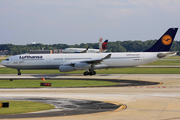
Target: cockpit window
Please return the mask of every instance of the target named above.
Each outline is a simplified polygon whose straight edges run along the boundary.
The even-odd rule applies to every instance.
[[[6,60],[5,58],[5,61],[9,61],[8,57]]]

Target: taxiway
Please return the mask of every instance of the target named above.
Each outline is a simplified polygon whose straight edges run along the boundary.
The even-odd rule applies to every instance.
[[[73,75],[67,76],[69,75],[44,75],[53,78],[67,78],[102,79],[125,80],[158,82],[162,84],[150,85],[136,86],[114,87],[109,87],[77,88],[53,88],[31,89],[0,89],[0,97],[34,97],[59,98],[74,99],[87,100],[100,101],[118,104],[126,104],[128,109],[122,110],[117,109],[113,111],[87,114],[82,114],[78,115],[49,117],[33,118],[28,118],[35,120],[44,120],[48,119],[55,120],[61,119],[62,120],[90,120],[95,119],[102,120],[134,120],[155,119],[159,120],[180,119],[180,74],[105,74],[107,75],[101,74],[97,74],[99,75],[91,76]],[[0,78],[7,76],[5,75],[1,75]],[[30,77],[33,76],[40,77],[35,75],[29,75]],[[15,78],[15,75],[8,76]],[[26,77],[27,79],[27,75],[23,75]]]

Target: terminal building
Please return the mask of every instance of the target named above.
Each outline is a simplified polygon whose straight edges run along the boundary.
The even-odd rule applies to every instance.
[[[31,50],[30,49],[29,54],[49,54],[58,53],[63,53],[61,51],[63,50],[61,49],[55,49],[51,50]]]
[[[0,54],[1,56],[8,55],[9,55],[9,50],[0,50]]]
[[[30,49],[29,54],[52,54],[52,50],[31,50]]]

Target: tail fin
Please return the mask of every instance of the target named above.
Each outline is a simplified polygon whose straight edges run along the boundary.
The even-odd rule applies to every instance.
[[[179,29],[177,28],[169,28],[163,35],[152,47],[145,51],[143,52],[162,52],[169,51],[173,42],[174,39],[177,31]]]
[[[107,46],[108,40],[105,40],[102,44],[102,50],[105,50]]]
[[[102,53],[102,39],[104,38],[99,38],[99,49],[98,47],[100,53],[101,51]]]

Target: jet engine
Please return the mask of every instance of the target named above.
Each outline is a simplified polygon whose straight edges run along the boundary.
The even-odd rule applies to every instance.
[[[62,72],[67,72],[74,71],[76,69],[72,66],[59,66],[59,71]]]
[[[75,67],[76,70],[83,70],[91,68],[91,64],[85,63],[75,63],[74,67]]]
[[[72,65],[65,65],[59,66],[59,71],[62,72],[68,72],[78,70],[85,70],[91,68],[91,64],[85,63],[75,63],[75,65],[74,63],[72,67]]]

